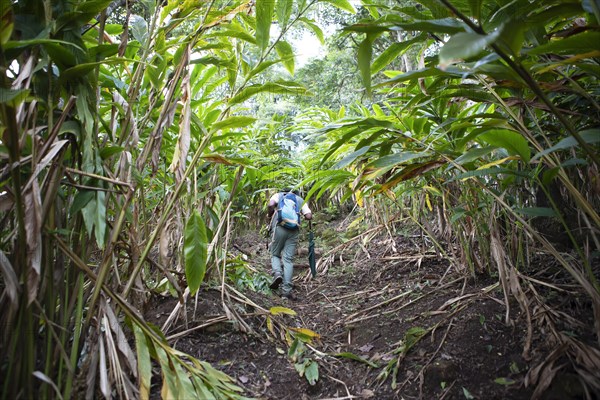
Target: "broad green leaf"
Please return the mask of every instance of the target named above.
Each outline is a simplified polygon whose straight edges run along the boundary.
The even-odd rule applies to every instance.
[[[269,312],[273,315],[285,314],[295,316],[296,314],[297,313],[293,310],[289,308],[278,306],[274,306],[276,307],[271,307],[269,310]]]
[[[470,11],[472,16],[477,20],[479,21],[481,18],[481,8],[483,1],[484,0],[469,0]]]
[[[256,33],[255,31],[256,42],[263,53],[269,44],[270,32],[274,7],[274,0],[257,0],[256,3]]]
[[[230,129],[244,127],[248,126],[252,124],[256,121],[256,118],[243,116],[233,116],[222,121],[215,123],[211,126],[211,130],[216,131],[226,129]]]
[[[276,9],[277,20],[282,28],[286,27],[292,12],[293,6],[293,0],[277,0]]]
[[[14,26],[14,17],[13,12],[12,5],[10,0],[0,0],[0,46],[4,46],[8,41],[11,37]]]
[[[145,45],[147,39],[148,33],[148,25],[145,19],[138,15],[132,15],[130,19],[130,25],[131,31],[135,39],[142,44]]]
[[[539,55],[549,53],[563,55],[568,55],[581,54],[591,52],[598,51],[598,43],[600,43],[600,32],[589,30],[578,34],[573,35],[563,39],[551,41],[547,43],[529,50],[526,54],[533,55]]]
[[[462,155],[454,160],[456,164],[461,165],[474,161],[490,153],[494,150],[494,147],[488,147],[490,146],[481,148],[479,147],[470,149]]]
[[[88,50],[90,58],[93,60],[100,61],[117,54],[119,45],[115,44],[103,44],[96,46],[92,47]],[[130,60],[133,61],[135,60]]]
[[[415,38],[402,42],[398,43],[394,43],[380,54],[373,62],[371,66],[371,73],[375,74],[380,71],[392,62],[407,49],[412,45],[423,41],[425,36],[422,34]]]
[[[572,136],[563,139],[559,142],[553,146],[538,153],[533,156],[532,161],[536,160],[542,157],[547,154],[557,151],[579,146],[579,142]],[[585,142],[589,144],[600,143],[600,129],[591,129],[580,132],[580,135]]]
[[[315,385],[319,378],[318,364],[314,361],[310,361],[308,366],[305,369],[304,374],[310,385]]]
[[[206,384],[200,379],[199,378],[194,376],[194,384],[199,399],[208,400],[216,400],[216,398],[214,394],[210,392],[210,391]]]
[[[523,172],[507,168],[501,168],[496,167],[492,168],[470,171],[465,172],[457,175],[449,179],[448,182],[476,177],[489,176],[495,176],[501,174],[520,176],[526,178],[531,178],[530,174]]]
[[[425,157],[431,154],[427,152],[417,152],[405,151],[398,153],[392,154],[385,156],[373,161],[367,165],[368,167],[379,168],[387,168],[413,160],[418,158]]]
[[[15,107],[22,103],[28,96],[30,91],[27,89],[22,89],[16,90],[4,88],[0,88],[0,103],[6,103],[10,106]]]
[[[537,216],[546,217],[556,217],[557,215],[553,209],[545,207],[529,207],[525,208],[516,208],[515,211],[521,214],[533,217],[539,217]]]
[[[252,44],[256,44],[256,38],[246,31],[240,28],[241,29],[225,29],[213,32],[207,35],[207,37],[216,37],[237,38],[246,41]]]
[[[299,363],[295,363],[294,366],[295,370],[299,373],[300,377],[304,376],[305,370],[306,372],[306,367],[309,361],[305,359],[304,361]]]
[[[73,67],[68,68],[61,72],[60,77],[60,82],[62,83],[84,78],[91,72],[95,70],[97,67],[102,66],[109,64],[117,64],[124,63],[128,61],[135,61],[133,60],[128,60],[121,58],[117,59],[112,59],[100,61],[99,62],[83,63],[77,65]]]
[[[199,212],[195,210],[190,217],[185,227],[184,242],[185,271],[187,282],[190,289],[190,293],[194,295],[202,283],[206,271],[207,257],[207,234],[204,222]]]
[[[440,65],[447,65],[455,62],[469,59],[478,55],[490,44],[496,41],[500,34],[499,30],[487,35],[482,35],[470,32],[462,32],[452,36],[440,51],[439,58]]]
[[[83,209],[91,201],[95,198],[95,192],[92,190],[80,190],[76,195],[71,206],[70,210],[70,214],[73,218],[76,213]]]
[[[183,368],[180,362],[174,361],[173,365],[174,367],[178,393],[179,393],[179,398],[184,399],[191,399],[196,398],[196,391],[187,373]]]
[[[522,135],[514,131],[503,129],[494,129],[496,130],[491,130],[479,135],[478,139],[490,145],[506,149],[509,154],[520,156],[524,162],[529,163],[531,155],[528,142]]]
[[[96,199],[96,195],[94,191],[90,191],[91,193],[91,198],[81,210],[86,230],[90,238],[91,238],[94,232],[94,226],[96,218],[96,207],[97,203]]]
[[[335,169],[341,169],[345,167],[353,162],[359,157],[367,152],[370,148],[370,146],[365,146],[356,151],[353,152],[345,157],[333,166],[330,168]]]
[[[247,78],[248,80],[261,72],[274,65],[277,64],[283,60],[280,59],[276,59],[278,60],[264,61],[262,62],[255,67],[248,73]]]
[[[367,34],[366,38],[362,41],[358,48],[358,53],[357,58],[362,80],[367,92],[367,96],[371,96],[371,69],[372,45],[373,37],[371,34]]]
[[[180,398],[178,390],[176,372],[172,370],[172,361],[166,352],[161,348],[161,347],[157,346],[155,349],[157,356],[161,369],[162,378],[162,382],[161,395],[162,399],[178,399]]]
[[[373,362],[350,352],[341,352],[343,353],[337,353],[332,355],[335,357],[339,357],[346,358],[361,362],[366,364],[373,368],[379,368],[379,365]]]
[[[95,16],[107,8],[106,7],[113,2],[110,0],[89,0],[82,2],[76,3],[76,11],[79,13],[87,14],[91,16]],[[87,20],[82,22],[88,22]]]
[[[497,378],[493,381],[496,383],[505,386],[509,386],[514,384],[517,383],[516,381],[510,378],[500,377],[501,378]]]
[[[285,81],[279,81],[275,82],[272,82],[261,85],[259,84],[248,86],[235,96],[228,101],[230,105],[241,103],[253,96],[259,93],[286,94],[297,95],[307,94],[306,88],[295,82]]]
[[[430,331],[420,327],[410,327],[406,332],[404,336],[405,352],[406,352],[411,348],[425,335]]]
[[[427,20],[411,22],[406,23],[404,18],[398,15],[396,21],[392,18],[388,18],[393,24],[393,28],[400,28],[406,31],[436,32],[440,33],[453,34],[465,31],[465,24],[455,18],[447,18],[432,20]]]
[[[150,357],[150,353],[146,339],[146,336],[141,329],[135,322],[132,325],[135,337],[136,345],[138,373],[138,378],[140,385],[139,395],[141,400],[145,400],[149,399],[152,374],[152,366]]]
[[[276,45],[276,50],[283,63],[285,67],[291,75],[294,75],[295,64],[293,48],[288,42],[280,40]]]
[[[462,387],[463,393],[464,396],[466,400],[473,400],[476,398],[464,387]]]
[[[26,48],[31,46],[44,45],[45,47],[50,46],[54,46],[58,47],[65,46],[72,47],[82,52],[85,52],[81,47],[74,43],[62,40],[50,39],[45,39],[41,38],[39,39],[35,39],[12,41],[8,41],[4,44],[3,49],[6,50],[20,48]]]
[[[506,24],[502,30],[499,40],[499,42],[507,47],[510,51],[512,55],[517,56],[520,54],[525,38],[525,33],[527,29],[527,24],[520,20],[511,20]]]
[[[102,148],[99,153],[100,157],[104,160],[116,154],[117,154],[121,153],[124,149],[123,147],[119,146],[105,146],[107,147]]]
[[[353,14],[357,13],[355,9],[349,1],[345,0],[322,0],[320,1],[325,2],[331,4],[337,8],[351,13]]]
[[[95,232],[96,242],[99,248],[103,250],[105,242],[106,224],[107,217],[106,210],[106,193],[103,191],[97,191],[96,199],[95,218]]]
[[[438,76],[459,77],[463,76],[465,72],[461,73],[455,73],[449,68],[443,70],[436,68],[424,68],[426,69],[415,70],[404,73],[399,74],[386,81],[383,82],[379,85],[384,85],[392,83],[396,83],[408,81],[414,81],[419,78],[434,77]]]
[[[302,17],[298,20],[302,22],[317,36],[321,44],[324,44],[325,40],[323,31],[322,30],[314,21],[309,19],[305,17]]]

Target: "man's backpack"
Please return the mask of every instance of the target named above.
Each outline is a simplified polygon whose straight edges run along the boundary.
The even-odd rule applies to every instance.
[[[290,192],[288,193],[281,193],[278,206],[278,224],[288,229],[298,229],[300,225],[300,210],[302,206],[301,201],[294,193]]]

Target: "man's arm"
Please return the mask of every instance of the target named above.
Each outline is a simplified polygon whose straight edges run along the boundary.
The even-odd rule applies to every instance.
[[[275,200],[270,200],[269,204],[268,205],[268,217],[270,221],[271,219],[277,206],[277,202],[273,201]]]

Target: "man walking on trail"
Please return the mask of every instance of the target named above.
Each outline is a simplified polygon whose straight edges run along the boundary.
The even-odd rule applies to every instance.
[[[302,198],[298,196],[297,191],[292,191],[287,189],[282,192],[274,194],[270,199],[268,206],[268,214],[270,226],[270,231],[272,235],[271,242],[271,257],[272,271],[274,279],[270,286],[273,290],[278,289],[283,282],[282,291],[282,296],[291,300],[295,299],[291,292],[292,288],[293,268],[293,258],[299,237],[300,223],[300,214],[308,220],[312,220],[312,212]]]

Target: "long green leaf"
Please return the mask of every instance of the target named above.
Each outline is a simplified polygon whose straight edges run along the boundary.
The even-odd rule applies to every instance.
[[[417,152],[405,151],[398,153],[384,156],[368,164],[368,167],[379,168],[387,168],[419,158],[431,155],[427,152]]]
[[[162,376],[162,380],[161,397],[164,399],[176,399],[180,398],[179,393],[179,387],[177,383],[177,379],[176,372],[172,368],[172,364],[173,362],[165,351],[160,347],[156,347],[156,352],[157,356],[161,369]]]
[[[258,84],[249,86],[245,88],[235,96],[228,101],[231,105],[240,103],[259,93],[264,93],[266,92],[274,94],[282,94],[299,95],[306,94],[307,92],[306,88],[295,82],[285,81],[279,81],[275,82],[271,82],[263,85]]]
[[[371,96],[371,69],[372,47],[372,43],[374,38],[371,34],[367,34],[366,38],[362,41],[358,48],[358,53],[357,58],[362,80],[367,92],[367,96]]]
[[[527,178],[531,178],[531,175],[525,172],[521,172],[516,170],[505,168],[493,167],[491,168],[480,169],[472,171],[468,171],[457,175],[449,179],[448,182],[464,179],[476,177],[489,176],[494,176],[500,174],[505,174],[519,176]]]
[[[378,56],[373,62],[371,66],[371,73],[375,74],[380,71],[392,62],[407,49],[412,45],[416,43],[423,42],[425,35],[419,35],[419,36],[410,40],[405,41],[398,43],[394,43]]]
[[[149,349],[145,334],[137,324],[133,323],[133,329],[135,337],[138,366],[138,376],[140,387],[139,395],[141,400],[145,400],[149,399],[152,373],[152,368]]]
[[[552,41],[532,49],[527,52],[530,55],[537,55],[549,53],[564,55],[569,55],[586,53],[599,50],[598,43],[600,43],[600,32],[594,31],[585,31],[585,32],[568,37],[560,40]]]
[[[477,147],[469,150],[459,157],[454,160],[456,164],[461,165],[465,164],[478,159],[492,152],[494,148],[492,147],[485,147],[481,148]]]
[[[367,152],[370,148],[370,146],[365,146],[356,151],[355,151],[350,154],[346,156],[332,167],[332,169],[341,169],[345,167],[356,160],[359,157]]]
[[[207,258],[207,234],[204,222],[198,211],[194,211],[190,217],[185,227],[184,244],[185,270],[187,282],[190,289],[191,295],[195,294],[204,278],[206,270]]]
[[[306,378],[310,385],[315,385],[317,381],[319,378],[318,363],[314,361],[309,361],[309,364],[305,369],[304,373]]]
[[[506,149],[510,155],[518,155],[528,164],[530,160],[531,154],[527,140],[517,132],[504,129],[496,129],[485,132],[477,138],[493,146],[500,147]]]
[[[282,28],[286,27],[292,12],[293,6],[293,0],[277,0],[276,11],[277,18],[279,23]]]
[[[320,1],[325,2],[331,4],[337,8],[351,13],[354,14],[356,13],[356,10],[348,0],[322,0]]]
[[[103,250],[105,242],[106,224],[107,219],[106,208],[106,193],[103,191],[98,191],[96,197],[95,220],[95,232],[96,242],[99,248]]]
[[[269,44],[270,32],[274,7],[274,0],[256,0],[256,31],[255,35],[257,44],[263,52]]]
[[[440,51],[439,57],[441,65],[447,65],[462,60],[466,60],[478,55],[485,50],[487,46],[496,41],[501,31],[496,31],[491,34],[483,35],[471,32],[462,32],[452,36]]]
[[[214,131],[225,129],[230,129],[244,127],[248,126],[252,124],[256,121],[256,118],[244,116],[234,116],[213,124],[210,128]]]
[[[319,40],[321,44],[324,44],[325,40],[323,31],[322,30],[314,21],[309,19],[305,17],[302,17],[298,20],[304,23],[306,27],[307,27],[316,35]]]
[[[292,46],[288,42],[280,40],[276,45],[276,50],[283,63],[285,67],[292,76],[294,74],[295,66],[294,54]]]
[[[568,137],[563,139],[553,146],[538,153],[533,156],[532,161],[536,160],[542,157],[547,154],[557,151],[579,146],[579,144],[573,136]],[[600,129],[591,129],[580,132],[580,135],[585,142],[591,144],[600,142]]]

